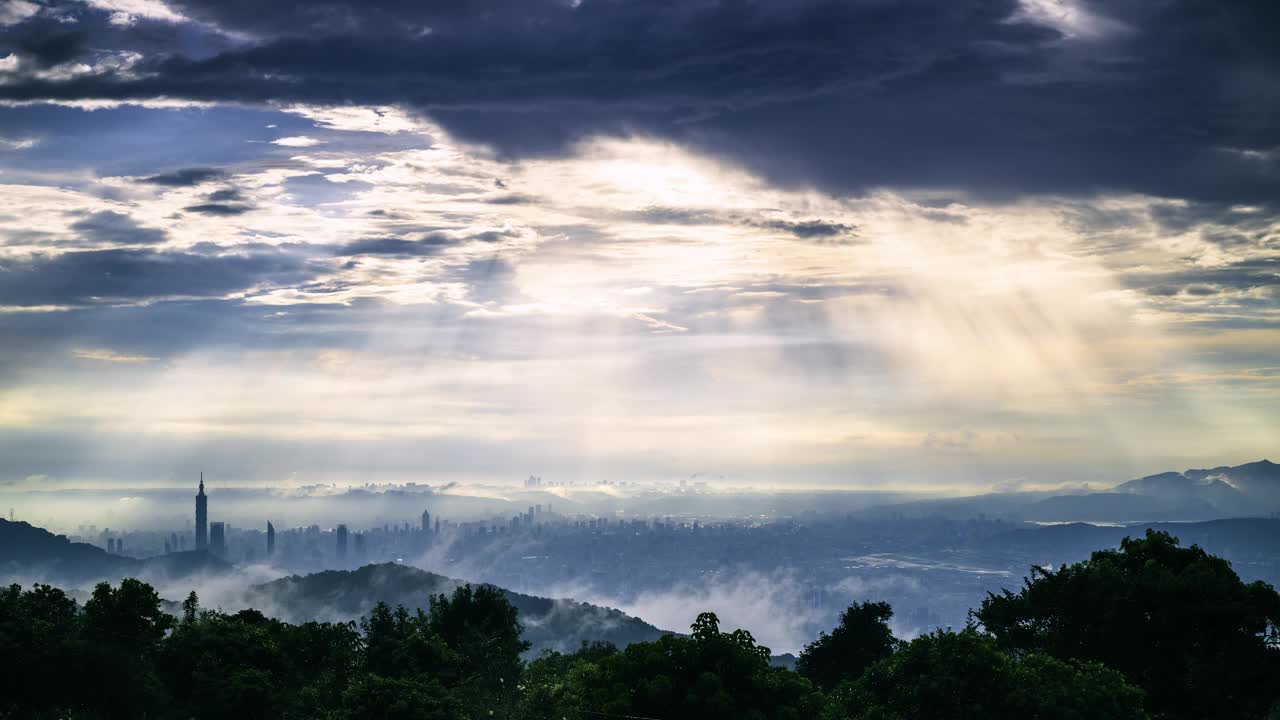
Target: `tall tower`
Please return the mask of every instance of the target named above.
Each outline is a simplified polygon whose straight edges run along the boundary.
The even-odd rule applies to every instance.
[[[421,517],[422,521],[421,529],[423,533],[430,533],[431,529],[430,514],[428,510],[424,510]]]
[[[200,478],[199,491],[195,498],[196,503],[195,516],[196,527],[195,528],[195,544],[196,550],[207,550],[208,540],[207,497],[204,490],[203,474],[201,471]]]
[[[273,556],[275,547],[275,531],[272,524],[269,520],[267,523],[266,536],[266,553],[268,557]]]

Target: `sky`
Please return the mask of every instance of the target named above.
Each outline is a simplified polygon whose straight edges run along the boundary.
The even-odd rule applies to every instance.
[[[1280,5],[1199,0],[469,0],[266,3],[241,0],[0,0],[0,484],[11,490],[188,484],[198,471],[225,485],[397,482],[517,483],[531,473],[562,482],[664,482],[697,476],[740,487],[835,487],[950,492],[1047,487],[1275,457],[1280,420]]]

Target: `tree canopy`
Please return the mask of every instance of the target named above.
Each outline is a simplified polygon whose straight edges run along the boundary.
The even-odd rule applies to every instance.
[[[826,691],[834,690],[842,681],[856,679],[872,664],[891,655],[898,643],[887,623],[894,613],[887,602],[854,603],[842,613],[838,626],[829,634],[821,633],[818,639],[804,648],[799,657],[796,666],[798,672]]]
[[[1119,549],[1094,552],[1088,560],[1054,570],[1035,568],[1021,591],[990,595],[973,616],[1004,650],[1016,653],[1043,652],[1058,658],[1100,662],[1117,670],[1147,692],[1150,714],[1160,718],[1195,720],[1206,718],[1256,718],[1264,716],[1275,702],[1280,681],[1280,650],[1276,628],[1280,625],[1280,595],[1265,582],[1243,583],[1225,560],[1208,554],[1197,546],[1182,548],[1170,534],[1148,530],[1144,538],[1125,538]]]

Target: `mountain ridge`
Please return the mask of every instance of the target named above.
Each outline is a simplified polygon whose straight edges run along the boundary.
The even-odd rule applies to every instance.
[[[286,620],[353,620],[367,614],[378,601],[394,606],[402,605],[411,610],[428,607],[431,596],[449,593],[468,582],[397,563],[378,563],[351,570],[329,570],[307,575],[293,575],[248,587],[243,600],[249,605]],[[545,649],[564,651],[575,651],[583,642],[604,641],[623,647],[634,642],[653,640],[670,633],[616,609],[568,599],[557,599],[525,594],[487,583],[478,583],[498,589],[517,608],[526,639],[531,643],[533,654]]]

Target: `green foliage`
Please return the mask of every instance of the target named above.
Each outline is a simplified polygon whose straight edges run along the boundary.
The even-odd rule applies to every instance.
[[[342,718],[357,720],[376,718],[384,720],[461,720],[467,717],[458,701],[438,681],[382,677],[375,674],[368,674],[353,683],[343,699]]]
[[[179,625],[165,643],[159,667],[161,676],[183,718],[264,718],[315,717],[326,708],[337,707],[356,670],[359,650],[359,637],[351,625],[311,623],[296,626],[267,618],[253,609],[231,615],[207,611],[192,620]]]
[[[839,624],[830,634],[822,633],[817,640],[804,648],[796,662],[796,670],[826,692],[833,690],[843,681],[856,679],[872,664],[891,655],[898,643],[887,624],[893,613],[888,603],[882,602],[854,603],[842,613]]]
[[[1058,660],[1039,653],[1016,658],[1002,653],[992,639],[969,628],[961,632],[939,631],[906,643],[898,652],[868,668],[856,681],[845,683],[836,694],[848,718],[855,720],[1023,720],[1142,720],[1142,692],[1127,684],[1121,675],[1100,665]]]
[[[770,651],[745,630],[723,632],[714,613],[700,614],[687,637],[667,636],[618,649],[607,643],[585,643],[574,653],[547,652],[526,666],[520,655],[527,650],[515,609],[501,590],[487,586],[461,586],[449,595],[427,595],[425,610],[376,604],[360,622],[288,624],[249,609],[233,614],[201,609],[195,592],[183,602],[181,623],[163,612],[155,590],[136,579],[98,586],[82,609],[60,590],[40,585],[25,591],[16,584],[0,592],[0,656],[11,661],[0,675],[0,718],[196,720],[218,718],[453,720],[500,717],[527,720],[591,720],[610,717],[693,718],[700,720],[1144,720],[1144,705],[1157,718],[1263,718],[1276,697],[1276,593],[1264,584],[1243,585],[1222,561],[1156,533],[1060,571],[1039,571],[1021,592],[989,597],[976,614],[986,631],[937,632],[903,644],[887,628],[893,610],[885,603],[854,604],[844,612],[838,626],[804,649],[796,672],[769,666]]]
[[[167,691],[157,678],[155,658],[167,633],[175,624],[174,618],[161,610],[161,599],[152,587],[135,579],[123,579],[116,589],[105,583],[99,583],[84,607],[82,630],[85,641],[79,656],[87,666],[77,682],[83,706],[106,717],[148,717],[158,715],[168,703]]]
[[[704,612],[693,624],[691,637],[666,636],[655,642],[632,644],[620,653],[609,655],[594,663],[583,661],[574,665],[565,681],[564,697],[577,704],[564,717],[592,717],[594,713],[665,718],[694,716],[703,720],[738,720],[807,718],[821,714],[827,701],[809,682],[790,671],[768,666],[769,648],[757,645],[749,632],[742,630],[726,633],[720,631],[716,615]]]
[[[1043,651],[1055,657],[1097,661],[1118,670],[1148,693],[1148,711],[1155,717],[1192,720],[1264,717],[1280,695],[1280,651],[1277,647],[1277,627],[1280,623],[1280,596],[1265,583],[1243,584],[1227,562],[1193,546],[1184,549],[1167,533],[1148,531],[1144,539],[1124,539],[1120,549],[1096,552],[1086,561],[1054,570],[1035,569],[1021,592],[989,596],[973,615],[1004,649],[1016,653]]]
[[[6,670],[0,674],[0,716],[58,717],[75,705],[67,696],[50,693],[48,689],[56,687],[65,680],[68,671],[77,661],[81,645],[77,603],[59,589],[40,584],[25,592],[17,585],[11,585],[0,593],[0,658],[5,658]]]
[[[519,655],[530,647],[522,638],[516,610],[499,589],[489,586],[465,586],[456,589],[450,598],[439,594],[431,599],[426,627],[446,645],[450,653],[446,677],[467,711],[475,713],[486,713],[507,708],[516,702],[516,695],[523,664]]]
[[[580,709],[586,707],[587,699],[583,697],[584,690],[599,680],[599,663],[619,653],[617,648],[609,643],[602,642],[588,643],[584,642],[578,651],[569,654],[547,651],[527,666],[522,678],[516,716],[525,720],[560,720],[581,715]]]

